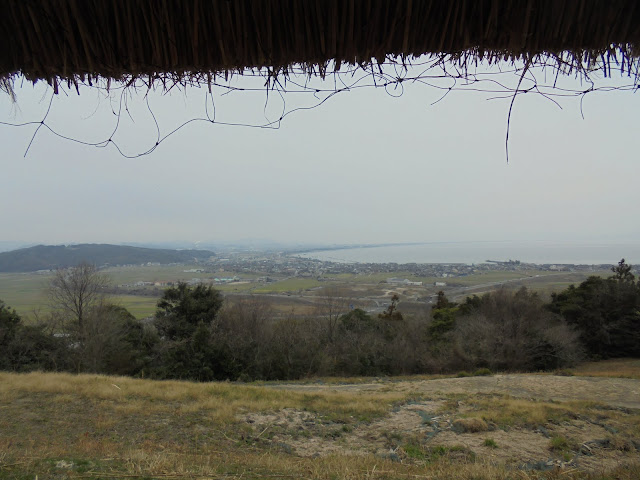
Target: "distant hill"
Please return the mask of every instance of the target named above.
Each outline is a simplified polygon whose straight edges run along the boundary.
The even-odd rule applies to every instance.
[[[0,253],[0,272],[27,272],[60,268],[74,266],[84,261],[100,266],[107,265],[114,266],[118,265],[141,264],[150,262],[163,264],[178,263],[191,263],[205,261],[216,254],[207,250],[181,250],[159,249],[103,244],[81,244],[65,246],[49,246],[41,245]]]

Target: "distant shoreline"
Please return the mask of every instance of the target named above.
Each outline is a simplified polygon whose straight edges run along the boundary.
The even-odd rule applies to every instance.
[[[355,244],[337,245],[313,247],[309,248],[289,249],[285,250],[287,254],[294,255],[305,253],[309,253],[321,251],[349,250],[356,249],[361,249],[385,247],[409,246],[418,245],[424,245],[431,244],[431,242],[415,242],[405,243],[402,242],[398,243],[368,244]]]
[[[485,242],[424,242],[348,245],[342,246],[336,245],[325,248],[319,247],[304,249],[295,249],[287,252],[288,255],[338,263],[369,264],[464,264],[468,265],[489,263],[510,265],[514,264],[552,266],[613,266],[624,257],[629,264],[635,265],[640,257],[640,246],[636,244],[580,244],[545,242]]]

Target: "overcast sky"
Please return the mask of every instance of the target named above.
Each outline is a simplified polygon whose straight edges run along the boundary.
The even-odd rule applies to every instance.
[[[403,95],[396,99],[383,89],[365,88],[338,94],[316,109],[295,112],[286,117],[277,131],[193,122],[160,144],[153,154],[134,159],[123,158],[112,146],[97,149],[62,139],[41,128],[25,158],[24,154],[36,126],[14,127],[0,125],[2,184],[0,191],[0,240],[51,244],[81,242],[207,242],[261,239],[283,242],[363,243],[498,240],[549,240],[567,242],[637,242],[640,238],[640,223],[637,211],[640,164],[637,145],[640,93],[622,92],[591,93],[583,99],[583,120],[578,99],[560,99],[562,109],[539,94],[518,95],[511,118],[509,164],[505,157],[505,131],[510,99],[495,99],[483,92],[455,91],[433,106],[443,91],[421,84],[405,85]],[[65,135],[90,141],[108,139],[121,95],[115,90],[108,99],[103,92],[86,87],[56,96],[46,123]],[[164,135],[185,119],[205,116],[206,89],[190,89],[151,93],[147,99]],[[266,102],[265,92],[239,92],[222,97],[214,90],[217,120],[249,123],[278,118],[282,102],[274,92]],[[129,114],[123,113],[116,139],[125,153],[138,153],[155,144],[156,126],[146,106],[143,89],[129,97]],[[0,91],[0,121],[17,123],[41,119],[53,93],[48,86],[16,83],[17,105]],[[287,94],[287,109],[315,103],[312,95]],[[580,89],[578,82],[566,81],[563,85]]]

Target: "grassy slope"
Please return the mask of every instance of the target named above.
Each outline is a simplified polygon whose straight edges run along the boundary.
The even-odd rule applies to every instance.
[[[286,444],[271,439],[271,432],[245,422],[250,413],[280,411],[287,408],[314,414],[318,424],[307,427],[323,438],[371,423],[406,405],[422,400],[410,392],[400,394],[392,388],[375,391],[362,390],[313,393],[226,383],[201,384],[172,381],[156,381],[95,375],[45,374],[41,373],[19,374],[0,373],[0,479],[67,478],[286,478],[350,479],[369,478],[451,478],[455,479],[528,478],[638,478],[640,471],[637,462],[621,466],[609,473],[601,469],[589,474],[573,469],[542,472],[516,469],[472,455],[462,446],[458,448],[428,447],[417,437],[396,440],[403,444],[407,457],[401,462],[366,454],[358,455],[335,454],[316,458],[304,458],[292,455]],[[480,418],[497,423],[502,428],[531,427],[571,422],[576,418],[610,419],[624,425],[622,435],[640,436],[640,417],[639,413],[603,409],[589,402],[540,402],[503,396],[449,396],[443,391],[443,414],[454,412],[463,404],[474,408],[459,412],[463,418]],[[640,375],[640,360],[609,362],[604,369],[596,365],[586,365],[583,370],[616,373],[620,366],[627,374]],[[550,456],[557,447],[566,456],[565,439],[552,438],[549,442]]]
[[[605,377],[630,378],[635,379],[640,379],[640,359],[611,359],[598,362],[591,362],[580,365],[572,370],[573,374],[582,376]]]
[[[34,373],[25,375],[0,374],[0,478],[33,478],[33,474],[50,475],[66,471],[55,466],[61,460],[76,465],[75,470],[66,473],[81,474],[88,469],[102,474],[115,470],[113,477],[143,473],[150,476],[169,474],[214,477],[221,474],[273,475],[308,472],[308,468],[284,451],[263,449],[253,434],[240,426],[236,416],[243,413],[282,409],[287,407],[317,412],[333,421],[348,422],[371,419],[384,414],[393,403],[404,400],[403,396],[390,393],[362,396],[342,393],[313,395],[222,383],[202,384],[169,381],[159,382],[102,376]],[[354,468],[341,461],[332,464],[332,469]]]

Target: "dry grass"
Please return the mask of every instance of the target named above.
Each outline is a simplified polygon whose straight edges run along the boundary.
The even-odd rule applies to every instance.
[[[486,432],[488,429],[488,425],[484,420],[477,418],[460,418],[453,421],[452,429],[457,432],[464,433],[469,433]]]
[[[596,362],[591,362],[585,363],[573,369],[572,373],[576,375],[600,377],[608,377],[627,378],[640,379],[640,359],[630,359],[613,359]]]
[[[82,375],[42,373],[37,372],[21,375],[0,372],[0,401],[9,402],[26,395],[48,395],[58,405],[80,400],[108,405],[115,410],[144,415],[177,410],[181,413],[205,412],[217,423],[232,422],[237,414],[244,411],[257,412],[287,408],[302,409],[332,415],[376,417],[385,414],[395,403],[404,400],[405,395],[390,392],[372,394],[365,396],[350,392],[318,393],[309,394],[292,391],[278,391],[259,387],[220,382],[206,384],[180,381],[152,381],[122,377],[112,377],[101,375]]]
[[[371,384],[383,386],[379,390],[385,392],[391,392],[396,390],[394,385],[403,382],[413,382],[417,381],[450,378],[456,378],[457,374],[428,374],[406,375],[398,375],[391,377],[382,376],[374,377],[361,376],[355,377],[336,376],[332,377],[312,377],[295,380],[286,381],[286,385],[360,385]],[[276,386],[283,383],[282,381],[254,382],[253,383],[258,384]]]
[[[403,457],[374,455],[364,450],[347,454],[338,448],[331,454],[317,458],[296,456],[285,437],[272,437],[269,429],[247,422],[250,413],[292,411],[307,412],[317,424],[306,432],[344,431],[343,438],[323,440],[348,447],[351,438],[367,442],[358,432],[375,430],[381,421],[392,421],[400,404],[420,423],[425,421],[416,412],[424,402],[435,405],[446,401],[445,397],[427,402],[406,391],[397,393],[393,388],[374,390],[359,389],[334,391],[330,384],[321,392],[309,392],[224,383],[196,383],[173,381],[153,381],[120,377],[40,373],[18,374],[0,373],[0,479],[67,478],[304,478],[324,479],[451,478],[457,479],[542,478],[589,478],[585,471],[544,472],[523,470],[473,452],[469,448],[439,447],[419,435],[407,447]],[[579,402],[559,404],[492,395],[458,395],[445,404],[453,419],[461,416],[509,426],[572,422],[575,417],[584,415],[616,426],[620,432],[609,436],[609,446],[621,455],[634,456],[634,436],[640,433],[638,415],[616,409],[604,409],[591,403]],[[640,472],[636,464],[619,467],[612,477],[596,475],[591,478],[639,478]],[[504,432],[496,434],[502,452],[509,448]],[[480,444],[486,433],[464,433],[478,436]],[[287,435],[286,427],[280,427],[281,435]]]
[[[471,400],[473,411],[470,415],[498,425],[504,427],[518,426],[523,427],[535,427],[552,421],[557,422],[565,420],[571,416],[575,416],[575,409],[581,407],[573,402],[570,408],[567,404],[559,404],[521,399],[507,396],[497,397],[489,395],[482,395]]]
[[[53,473],[60,471],[54,464],[61,459],[76,466],[65,471],[76,474],[89,470],[105,473],[114,469],[120,474],[217,476],[222,474],[259,476],[294,470],[299,473],[317,469],[316,478],[332,478],[325,472],[336,471],[341,478],[357,478],[355,469],[360,467],[344,459],[335,459],[329,468],[300,464],[300,460],[274,448],[266,448],[254,434],[237,420],[239,414],[292,408],[309,411],[343,423],[384,415],[394,404],[404,399],[404,395],[389,393],[366,395],[347,393],[310,394],[223,383],[200,384],[172,381],[159,382],[108,376],[33,373],[22,375],[0,373],[0,450],[3,454],[1,478],[14,478],[10,472]]]

